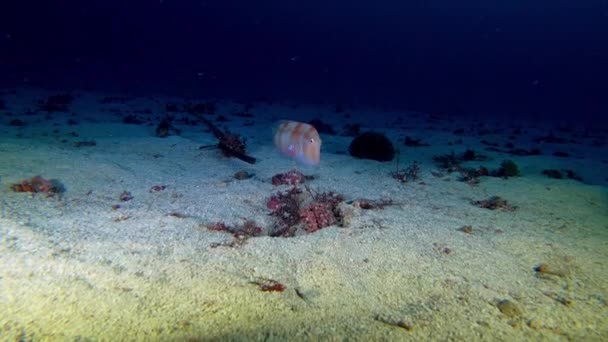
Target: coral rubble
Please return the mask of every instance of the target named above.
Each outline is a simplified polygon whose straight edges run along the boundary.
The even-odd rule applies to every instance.
[[[62,186],[55,180],[48,180],[39,175],[35,176],[28,180],[23,180],[22,182],[10,185],[10,189],[15,192],[43,193],[44,193],[50,196],[63,192]]]

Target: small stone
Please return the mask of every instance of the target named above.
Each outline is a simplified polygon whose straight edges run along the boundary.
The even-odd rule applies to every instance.
[[[472,234],[473,232],[473,227],[470,225],[463,225],[459,230],[467,234]]]
[[[508,317],[516,317],[521,315],[521,311],[517,305],[511,301],[506,299],[505,300],[501,300],[497,305],[498,309],[505,315]]]
[[[124,202],[129,201],[133,199],[133,197],[131,193],[127,191],[124,191],[120,194],[119,199],[120,201]]]
[[[408,331],[412,331],[413,330],[413,326],[410,322],[402,321],[403,320],[396,322],[396,326],[397,326],[404,329]]]
[[[527,322],[528,327],[530,327],[532,329],[537,330],[541,328],[541,324],[539,320],[535,319],[532,319]]]
[[[234,178],[238,180],[243,180],[248,179],[252,177],[252,175],[247,172],[243,170],[240,170],[234,174]]]
[[[514,328],[518,329],[521,325],[521,321],[516,319],[515,320],[511,320],[507,323]]]
[[[550,265],[546,263],[541,263],[541,264],[535,267],[534,269],[537,273],[544,274],[554,275],[555,276],[562,277],[566,276],[567,271],[566,270],[566,269],[562,267],[558,267],[554,265]]]
[[[560,297],[559,302],[567,307],[569,307],[573,305],[573,300],[569,298],[565,297]]]

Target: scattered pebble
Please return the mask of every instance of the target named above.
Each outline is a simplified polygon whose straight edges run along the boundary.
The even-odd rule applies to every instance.
[[[503,300],[502,300],[497,303],[497,307],[502,313],[508,317],[516,317],[521,316],[521,311],[517,305],[513,302],[507,299]]]
[[[542,294],[562,304],[567,307],[569,307],[573,305],[573,301],[572,299],[554,292],[551,291],[547,291]]]
[[[552,265],[545,263],[541,263],[541,264],[535,267],[534,269],[537,273],[542,274],[546,274],[553,275],[561,277],[564,277],[566,274],[566,270],[562,268],[560,268],[554,265]]]
[[[541,324],[539,320],[535,319],[532,319],[528,321],[527,324],[531,329],[537,330],[541,328]]]
[[[487,199],[475,201],[472,201],[472,204],[477,206],[481,208],[492,210],[496,210],[498,209],[504,211],[513,211],[517,208],[511,205],[504,199],[498,196],[493,196]]]
[[[458,229],[459,230],[467,234],[473,234],[473,227],[470,225],[465,225]]]
[[[124,202],[129,201],[133,199],[133,197],[130,192],[127,191],[123,191],[119,197],[120,201]]]
[[[238,180],[245,180],[251,178],[253,175],[243,170],[240,170],[234,174],[234,178]]]
[[[149,192],[153,193],[157,192],[161,192],[165,190],[167,186],[165,185],[155,185],[150,188]]]

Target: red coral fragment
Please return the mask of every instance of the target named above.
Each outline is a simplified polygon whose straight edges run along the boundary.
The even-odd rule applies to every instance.
[[[292,234],[294,231],[290,228],[295,226],[300,220],[299,214],[300,208],[300,195],[302,191],[294,185],[289,191],[283,192],[277,192],[277,194],[272,196],[267,203],[267,207],[272,211],[271,215],[276,217],[278,226],[276,230],[270,234],[272,236],[281,236],[285,234]]]
[[[230,229],[225,223],[221,222],[217,222],[208,226],[209,231],[210,230],[217,231],[230,231]]]
[[[260,290],[266,292],[282,292],[284,291],[286,287],[282,284],[280,283],[275,283],[277,284],[269,285],[260,285]]]
[[[207,227],[209,230],[227,232],[231,234],[237,238],[246,238],[254,236],[258,236],[262,234],[263,229],[257,225],[254,221],[250,220],[246,220],[242,225],[234,227],[229,226],[223,222],[218,222],[208,225]]]
[[[10,187],[12,191],[19,192],[41,193],[45,193],[51,195],[61,192],[61,188],[52,181],[44,178],[40,176],[36,176],[28,180],[24,180],[20,183],[16,184],[12,184]]]
[[[282,292],[286,289],[285,285],[277,281],[270,279],[260,278],[260,279],[253,281],[249,283],[257,285],[260,290],[264,292]]]
[[[237,237],[241,236],[242,237],[257,236],[261,234],[262,232],[262,228],[257,225],[254,221],[250,220],[246,220],[243,224],[243,225],[239,227],[235,230],[233,234]]]
[[[274,230],[269,234],[272,236],[293,236],[300,225],[306,232],[311,233],[323,228],[339,223],[342,219],[338,209],[339,204],[345,199],[339,194],[333,192],[315,193],[311,190],[307,188],[307,193],[311,200],[307,200],[301,197],[302,192],[297,186],[293,186],[292,189],[286,192],[279,192],[268,200],[266,205],[271,211],[271,215],[277,218],[277,225]]]
[[[305,230],[306,232],[311,233],[323,228],[330,226],[336,223],[337,221],[332,208],[331,204],[319,201],[314,201],[300,211],[300,217],[306,225]]]
[[[279,209],[281,205],[281,201],[279,197],[275,195],[274,195],[268,200],[267,204],[267,208],[273,211],[273,212]]]

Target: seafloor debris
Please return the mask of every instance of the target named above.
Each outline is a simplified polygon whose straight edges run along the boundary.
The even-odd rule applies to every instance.
[[[511,318],[515,318],[521,316],[522,313],[521,310],[514,302],[507,299],[503,299],[505,300],[500,300],[496,305],[497,307],[500,311],[502,313],[506,316]]]
[[[460,175],[460,181],[465,182],[470,185],[477,185],[480,181],[479,177],[485,176],[489,176],[490,173],[488,169],[482,166],[476,169],[474,168],[469,168],[461,167],[459,171]]]
[[[474,150],[470,149],[466,149],[462,154],[457,154],[453,152],[446,154],[434,156],[433,159],[437,165],[442,171],[450,173],[456,171],[468,173],[475,169],[467,169],[460,165],[462,162],[473,161],[484,161],[489,159],[489,157],[478,153]],[[480,173],[486,168],[480,168]]]
[[[175,128],[172,124],[172,119],[169,117],[165,117],[160,121],[155,130],[155,135],[162,138],[167,137],[172,133],[176,134],[180,134],[180,130]]]
[[[121,214],[113,220],[115,221],[113,222],[123,222],[131,218],[131,216],[123,214]]]
[[[239,170],[241,171],[237,171],[233,176],[236,180],[245,180],[253,177],[253,174],[243,170]]]
[[[460,155],[459,159],[463,161],[485,161],[489,159],[490,158],[485,155],[481,154],[476,151],[472,149],[468,149]]]
[[[271,215],[277,219],[276,224],[269,235],[274,236],[294,236],[300,228],[306,232],[311,233],[323,228],[336,224],[340,225],[344,221],[343,212],[338,205],[344,201],[343,195],[332,192],[317,193],[308,188],[304,192],[296,186],[285,192],[278,192],[269,199],[266,206],[271,210]]]
[[[245,220],[241,225],[235,226],[230,226],[222,222],[217,222],[206,226],[209,230],[227,232],[231,234],[238,239],[246,239],[250,237],[262,235],[263,229],[259,226],[252,220]]]
[[[399,169],[399,165],[397,161],[397,166],[396,170],[390,173],[391,177],[402,183],[406,183],[419,180],[420,176],[420,167],[418,162],[414,161],[413,163],[404,169]]]
[[[217,222],[206,226],[209,230],[218,231],[225,231],[230,232],[230,227],[223,222]]]
[[[407,331],[412,331],[413,329],[413,324],[404,320],[393,319],[386,317],[383,315],[376,315],[375,317],[374,315],[374,320],[392,326],[404,329]]]
[[[563,295],[550,291],[546,291],[542,293],[548,297],[562,304],[567,307],[569,307],[573,305],[573,299],[567,296]]]
[[[458,156],[453,153],[436,156],[434,157],[434,161],[438,164],[439,168],[448,173],[457,171],[461,174],[459,180],[467,183],[470,185],[475,185],[479,183],[482,176],[487,176],[507,178],[522,175],[516,163],[510,160],[504,160],[497,169],[491,171],[482,165],[477,168],[465,167],[461,165],[461,161],[478,160],[484,160],[488,157],[476,154],[473,150],[467,150],[462,155]]]
[[[35,176],[28,180],[23,180],[22,182],[10,185],[10,189],[15,192],[43,193],[44,193],[50,196],[63,192],[63,188],[60,183],[56,180],[48,180],[39,175]]]
[[[434,156],[433,159],[437,165],[442,171],[450,173],[456,171],[457,171],[461,168],[460,164],[461,160],[453,151],[449,154],[446,154]]]
[[[254,236],[259,236],[262,232],[264,230],[253,221],[251,220],[245,220],[245,222],[241,225],[237,227],[233,233],[235,237],[240,238],[246,238]]]
[[[580,181],[582,182],[583,180],[580,176],[573,171],[574,170],[564,169],[566,170],[562,170],[566,173],[566,176],[567,178],[575,180]]]
[[[305,207],[301,209],[299,214],[301,221],[305,224],[304,229],[306,232],[311,233],[323,228],[337,223],[336,217],[333,211],[334,207],[332,204],[324,201],[313,200],[313,201]]]
[[[119,200],[123,202],[129,201],[133,199],[133,198],[132,194],[128,191],[124,190],[119,196]]]
[[[353,207],[358,208],[365,210],[370,210],[383,209],[387,206],[394,205],[395,203],[390,199],[386,198],[386,199],[375,200],[365,199],[359,199],[351,201]]]
[[[239,135],[228,132],[229,131],[223,132],[212,123],[200,114],[192,113],[199,119],[206,124],[218,141],[217,147],[221,150],[224,155],[228,157],[235,157],[244,161],[250,164],[256,164],[256,159],[246,154],[246,141]]]
[[[553,264],[543,263],[535,267],[534,271],[542,275],[552,275],[560,277],[562,277],[566,276],[567,272],[566,268],[564,267],[559,267]]]
[[[517,207],[508,204],[506,200],[498,196],[493,196],[487,199],[475,201],[472,201],[472,204],[482,208],[493,210],[499,209],[505,211],[514,211]]]
[[[258,279],[248,282],[251,284],[257,285],[260,290],[264,292],[282,292],[286,289],[285,285],[277,281],[272,279],[262,278],[256,278]]]
[[[294,236],[297,229],[296,225],[300,219],[299,215],[300,203],[304,200],[301,198],[302,190],[295,186],[285,192],[277,192],[276,195],[271,196],[267,203],[267,208],[271,210],[271,215],[277,219],[277,223],[271,235],[274,236]]]
[[[275,237],[291,237],[299,234],[312,233],[324,228],[334,225],[344,227],[349,225],[356,209],[382,209],[386,206],[394,204],[391,200],[367,200],[363,199],[345,202],[343,195],[331,191],[325,192],[317,192],[307,187],[303,189],[294,185],[287,190],[277,192],[269,197],[266,203],[270,216],[274,217],[274,224],[265,228],[258,225],[253,221],[247,219],[242,225],[231,226],[223,222],[217,222],[210,224],[200,224],[208,230],[227,232],[235,236],[233,241],[215,244],[211,247],[223,246],[236,247],[250,237],[264,235]]]
[[[224,155],[228,157],[236,157],[243,160],[251,163],[252,159],[246,157],[246,141],[239,135],[228,132],[224,132],[221,136],[218,137],[218,146]]]
[[[452,248],[451,248],[447,245],[442,243],[434,242],[433,244],[433,248],[436,252],[447,256],[448,255],[452,254],[453,252]]]
[[[295,169],[293,169],[287,172],[274,175],[271,179],[272,184],[276,186],[281,185],[295,185],[300,184],[305,182],[306,176],[301,172]]]
[[[154,185],[150,188],[149,192],[152,193],[156,193],[161,192],[165,190],[167,186],[166,185],[158,184],[159,185]]]
[[[465,225],[461,227],[458,230],[463,232],[467,234],[473,234],[473,226],[471,225]]]

